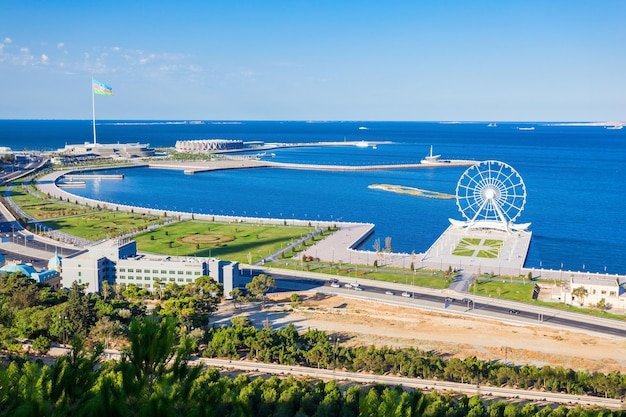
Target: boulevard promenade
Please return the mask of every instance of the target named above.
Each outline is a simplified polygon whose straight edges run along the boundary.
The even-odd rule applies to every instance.
[[[510,236],[495,236],[498,232],[490,232],[489,238],[501,239],[505,241],[498,258],[480,258],[473,256],[457,256],[452,254],[453,249],[463,236],[453,228],[447,228],[433,245],[424,252],[418,253],[386,253],[383,241],[378,253],[373,248],[355,249],[372,234],[375,226],[371,224],[330,221],[321,221],[204,214],[165,210],[111,203],[85,198],[71,194],[56,186],[56,180],[73,170],[52,172],[39,179],[35,185],[40,191],[53,197],[94,207],[160,216],[170,216],[185,220],[195,219],[222,222],[245,222],[261,224],[308,226],[319,228],[340,227],[339,231],[312,246],[307,248],[304,254],[326,262],[371,265],[376,261],[378,267],[388,266],[408,269],[412,263],[417,270],[446,270],[450,267],[459,271],[468,280],[473,274],[486,273],[509,276],[527,276],[530,272],[533,277],[555,280],[567,280],[573,278],[626,280],[626,275],[593,273],[586,271],[553,270],[523,267],[531,236],[529,232],[517,232]],[[236,169],[268,166],[268,162],[251,159],[220,159],[211,161],[179,162],[172,161],[150,162],[149,166],[174,169],[207,170]],[[461,293],[467,289],[458,289]]]

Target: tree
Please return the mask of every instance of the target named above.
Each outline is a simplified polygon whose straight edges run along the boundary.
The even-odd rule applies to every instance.
[[[579,300],[580,305],[583,306],[584,304],[584,298],[588,295],[588,291],[587,290],[583,285],[572,290],[572,293],[571,291],[572,296],[578,298]]]
[[[389,254],[392,252],[391,240],[393,239],[390,237],[386,237],[385,240],[385,251],[388,255]]]
[[[84,293],[84,289],[86,285],[80,285],[76,280],[72,284],[69,292],[64,315],[67,319],[70,333],[73,337],[76,336],[83,338],[87,335],[93,322],[94,318],[88,297]]]
[[[291,305],[292,308],[295,308],[299,306],[302,302],[302,300],[300,295],[296,293],[292,293],[290,297]]]
[[[47,337],[43,336],[38,336],[32,343],[32,347],[37,353],[42,354],[42,355],[47,353],[50,349],[51,343],[49,339]]]
[[[264,308],[265,296],[271,289],[275,288],[275,282],[273,278],[264,274],[261,274],[254,277],[250,283],[246,284],[246,288],[250,293],[252,295],[258,299],[261,299]]]

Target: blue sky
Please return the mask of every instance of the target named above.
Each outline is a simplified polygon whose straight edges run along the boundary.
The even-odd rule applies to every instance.
[[[113,87],[114,97],[95,96],[97,119],[238,120],[299,120],[626,121],[626,0],[608,0],[599,2],[558,0],[550,1],[296,1],[115,1],[99,2],[0,0],[0,118],[43,119],[91,119],[91,76]]]

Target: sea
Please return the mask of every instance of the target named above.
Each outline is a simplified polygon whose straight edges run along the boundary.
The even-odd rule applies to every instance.
[[[600,125],[556,122],[548,123],[499,122],[494,126],[488,122],[254,121],[97,121],[97,141],[101,143],[141,142],[158,149],[173,148],[177,140],[202,139],[236,139],[274,143],[346,142],[346,146],[310,146],[274,149],[258,157],[280,162],[338,165],[418,164],[432,150],[443,159],[494,160],[509,164],[523,180],[526,190],[526,199],[516,223],[531,223],[532,239],[525,267],[626,275],[625,179],[626,175],[626,129],[608,129]],[[191,175],[175,170],[139,168],[110,171],[124,174],[124,180],[88,180],[85,188],[67,190],[78,195],[116,203],[155,208],[160,210],[225,215],[374,223],[375,234],[360,247],[371,251],[377,239],[383,244],[390,237],[393,252],[420,253],[426,251],[449,225],[449,219],[464,220],[455,199],[433,199],[367,188],[372,184],[389,184],[453,194],[467,167],[430,168],[359,171],[314,171],[261,168],[212,172]],[[94,141],[91,120],[0,120],[0,145],[16,150],[54,151],[67,145]],[[370,146],[358,147],[349,142],[365,141]]]

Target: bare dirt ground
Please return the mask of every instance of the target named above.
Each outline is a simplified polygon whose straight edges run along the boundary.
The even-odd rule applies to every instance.
[[[257,326],[268,320],[275,329],[292,322],[301,330],[312,328],[326,331],[333,337],[338,337],[340,344],[347,346],[370,345],[400,347],[412,346],[424,350],[434,351],[443,356],[463,358],[473,356],[485,360],[498,360],[521,365],[525,364],[559,366],[567,368],[606,372],[617,371],[626,373],[626,339],[603,338],[586,334],[535,326],[515,326],[492,320],[471,318],[452,314],[436,313],[372,302],[365,302],[337,296],[323,296],[311,294],[301,294],[304,303],[294,309],[290,304],[288,294],[279,294],[262,310],[257,303],[235,310],[229,305],[223,305],[213,320],[226,323],[235,315],[248,316]]]

